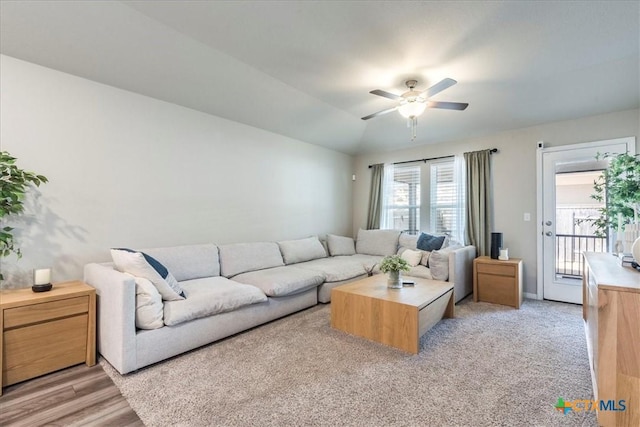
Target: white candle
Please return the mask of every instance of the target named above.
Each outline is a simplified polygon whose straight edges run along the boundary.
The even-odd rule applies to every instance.
[[[47,269],[38,269],[34,270],[34,284],[37,285],[49,284],[50,282],[51,269],[49,268],[45,268]]]

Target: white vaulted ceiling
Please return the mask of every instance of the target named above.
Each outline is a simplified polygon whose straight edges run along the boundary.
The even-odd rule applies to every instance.
[[[2,1],[0,9],[0,50],[4,54],[100,82],[347,153],[389,150],[474,137],[549,122],[640,107],[640,1],[450,2],[356,1],[350,2],[240,1]],[[404,81],[411,77],[419,80],[419,89],[425,89],[447,76],[459,82],[433,99],[470,103],[466,112],[429,109],[419,118],[417,139],[412,144],[405,120],[397,112],[362,122],[361,117],[394,105],[393,101],[367,93],[377,88],[399,94],[405,91]]]

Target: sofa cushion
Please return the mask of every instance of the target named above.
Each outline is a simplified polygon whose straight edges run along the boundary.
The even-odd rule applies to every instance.
[[[421,258],[418,264],[428,267],[428,262],[431,252],[429,251],[418,250],[420,249],[416,250],[421,254]],[[405,252],[406,251],[413,251],[412,249],[402,246],[400,246],[396,254],[402,256]]]
[[[422,265],[416,265],[418,266],[411,267],[410,271],[406,273],[402,273],[404,274],[415,277],[427,279],[434,279],[431,273],[430,269]]]
[[[352,256],[337,256],[339,257],[324,258],[297,264],[296,267],[318,272],[323,275],[326,282],[336,282],[351,279],[366,274],[364,264],[359,260],[353,259]]]
[[[178,282],[182,281],[205,277],[220,276],[220,265],[217,245],[211,244],[199,244],[197,245],[191,245],[144,249],[144,252],[153,257],[166,266]]]
[[[325,239],[320,238],[320,241],[324,249],[326,254],[329,254],[328,243],[325,237]]]
[[[307,238],[293,240],[281,241],[277,242],[285,264],[293,264],[326,257],[327,253],[318,238],[315,236]]]
[[[142,252],[124,248],[115,248],[111,250],[111,255],[117,270],[150,280],[157,289],[161,295],[163,300],[169,301],[185,299],[183,292],[177,281],[165,266],[152,257]]]
[[[318,286],[324,282],[324,276],[318,272],[290,266],[284,266],[244,273],[234,276],[233,280],[240,283],[252,285],[258,287],[269,297],[277,297],[289,295],[305,291]]]
[[[365,266],[370,266],[374,264],[379,264],[384,257],[377,255],[356,254],[354,255],[344,257],[344,259],[348,259],[359,262]]]
[[[438,280],[442,280],[446,281],[449,277],[449,254],[455,250],[460,248],[460,246],[454,245],[440,250],[432,251],[429,260],[429,268],[434,279]]]
[[[420,264],[421,261],[423,256],[423,252],[418,250],[406,249],[406,250],[402,252],[401,257],[403,259],[408,263],[410,267],[414,267]]]
[[[257,242],[255,243],[242,243],[223,245],[219,246],[220,265],[221,269],[221,275],[228,278],[241,273],[274,267],[284,266],[283,259],[278,244],[274,242]]]
[[[267,301],[266,295],[259,289],[253,286],[239,283],[223,277],[208,277],[186,281],[180,283],[184,290],[187,299],[179,301],[167,301],[164,305],[164,323],[169,326],[178,324],[195,319],[235,310],[244,306]]]
[[[400,231],[396,230],[365,230],[359,229],[356,242],[356,251],[358,254],[362,254],[386,256],[395,254],[397,250]]]
[[[132,276],[134,278],[136,291],[136,300],[135,323],[137,329],[157,329],[164,326],[163,317],[163,304],[161,295],[151,281],[145,278]]]
[[[421,251],[422,253],[422,258],[420,262],[420,264],[426,267],[430,266],[429,265],[429,261],[431,253],[431,251]]]
[[[329,234],[327,236],[327,240],[329,252],[330,256],[353,255],[356,253],[355,248],[355,244],[354,239],[350,237],[340,236]]]
[[[420,236],[417,241],[417,248],[421,250],[428,251],[440,250],[445,242],[446,236],[442,235],[438,236],[423,232]]]
[[[416,234],[415,235],[406,233],[405,234],[404,232],[400,234],[398,243],[400,247],[404,247],[409,249],[416,250],[417,248],[417,241],[420,235]]]

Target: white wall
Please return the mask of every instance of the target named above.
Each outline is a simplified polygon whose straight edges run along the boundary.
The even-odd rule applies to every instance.
[[[537,141],[544,141],[548,147],[631,136],[636,136],[637,152],[640,152],[640,109],[626,111],[566,121],[555,122],[527,128],[513,130],[490,136],[424,146],[391,152],[365,154],[356,156],[355,172],[357,176],[353,199],[354,213],[353,229],[365,228],[369,195],[371,174],[368,165],[378,163],[400,161],[443,156],[490,148],[499,148],[499,153],[493,155],[494,224],[493,230],[504,233],[504,243],[511,257],[518,257],[524,260],[525,292],[536,294],[536,155]],[[525,222],[522,215],[526,212],[531,214],[531,221]],[[428,126],[424,126],[419,132],[428,132]]]
[[[353,157],[168,103],[104,85],[5,56],[0,56],[1,148],[18,158],[18,166],[47,176],[51,182],[27,199],[27,214],[17,222],[19,242],[25,256],[17,262],[13,257],[2,260],[6,287],[30,285],[30,270],[35,267],[52,266],[54,281],[82,279],[82,266],[88,262],[109,260],[108,247],[141,248],[207,242],[224,243],[298,238],[323,233],[351,234]]]

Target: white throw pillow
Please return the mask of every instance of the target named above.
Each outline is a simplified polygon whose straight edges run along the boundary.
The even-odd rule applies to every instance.
[[[111,249],[111,255],[117,270],[130,274],[134,276],[148,279],[156,288],[164,301],[181,300],[185,298],[182,289],[171,273],[160,263],[152,257],[141,252],[123,248]]]
[[[340,236],[329,234],[327,236],[327,240],[329,252],[331,256],[349,255],[353,255],[356,253],[355,248],[355,244],[354,239],[350,237]]]
[[[134,277],[136,286],[136,304],[135,323],[137,328],[142,329],[157,329],[164,326],[163,316],[164,312],[164,307],[161,295],[152,283],[147,279],[139,277]]]
[[[423,256],[421,251],[407,249],[401,254],[401,258],[405,260],[412,267],[413,267],[417,266],[420,262]]]
[[[460,246],[448,246],[447,248],[440,250],[432,251],[429,259],[429,268],[433,277],[433,279],[447,281],[449,278],[449,255],[455,250],[460,248]]]
[[[429,259],[429,268],[432,275],[433,279],[438,280],[447,281],[449,276],[449,251],[445,250],[436,250],[432,251]]]

